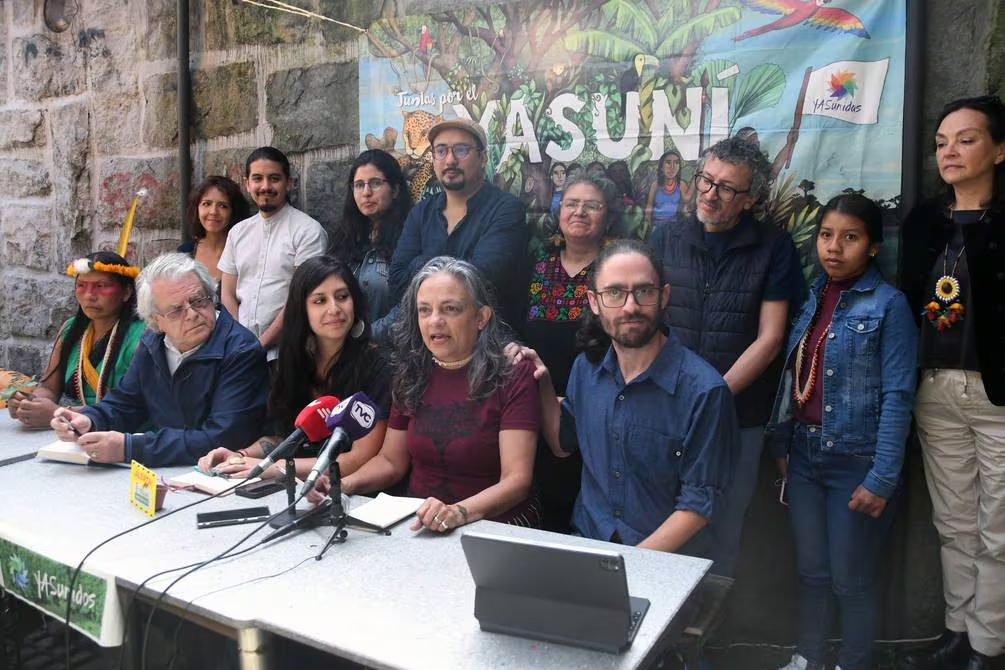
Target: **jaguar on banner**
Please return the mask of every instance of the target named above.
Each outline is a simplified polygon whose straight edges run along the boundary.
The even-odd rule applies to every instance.
[[[692,204],[686,196],[668,212],[657,194],[667,179],[688,182],[702,151],[723,137],[741,135],[759,143],[772,162],[773,188],[763,214],[790,231],[798,247],[811,252],[814,218],[822,202],[845,190],[863,191],[890,211],[890,226],[900,196],[904,97],[906,0],[840,0],[555,0],[494,3],[443,3],[451,8],[421,16],[385,15],[360,38],[360,147],[386,149],[402,163],[416,199],[437,190],[426,130],[441,118],[467,117],[481,123],[490,139],[488,171],[495,184],[522,198],[537,245],[555,232],[554,213],[565,181],[580,171],[605,174],[620,187],[627,208],[618,234],[644,237],[661,221],[690,215]]]

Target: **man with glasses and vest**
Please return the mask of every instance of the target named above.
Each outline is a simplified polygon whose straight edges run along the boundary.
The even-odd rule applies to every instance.
[[[714,145],[701,156],[694,179],[696,202],[695,215],[663,230],[650,241],[662,259],[667,280],[673,288],[665,312],[667,323],[683,344],[710,363],[723,377],[733,395],[740,428],[740,441],[733,459],[733,477],[725,497],[725,508],[711,529],[716,542],[713,572],[732,577],[736,567],[744,518],[756,485],[763,443],[763,430],[772,406],[782,361],[777,358],[785,342],[787,317],[806,291],[793,240],[785,230],[756,218],[751,209],[768,195],[771,165],[756,143],[733,136]]]
[[[235,321],[226,310],[215,310],[215,282],[204,266],[185,253],[168,253],[156,259],[137,277],[137,312],[149,324],[119,385],[107,393],[101,401],[75,412],[63,407],[56,410],[51,424],[61,440],[76,441],[92,460],[105,463],[127,463],[134,459],[149,467],[192,464],[215,447],[225,447],[237,451],[250,445],[260,436],[266,408],[268,373],[264,351],[255,335]]]
[[[487,142],[485,131],[476,122],[458,118],[438,123],[428,131],[435,175],[443,192],[420,201],[409,213],[393,255],[389,275],[391,295],[402,296],[411,278],[433,257],[445,255],[465,260],[475,266],[496,291],[499,313],[511,327],[519,327],[524,320],[529,266],[527,259],[529,236],[524,207],[518,198],[498,188],[486,180]],[[383,326],[378,323],[377,332],[383,332]]]

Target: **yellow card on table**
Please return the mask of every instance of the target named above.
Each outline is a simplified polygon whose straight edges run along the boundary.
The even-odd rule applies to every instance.
[[[130,502],[147,516],[154,516],[156,509],[157,485],[157,474],[133,459],[130,468]]]

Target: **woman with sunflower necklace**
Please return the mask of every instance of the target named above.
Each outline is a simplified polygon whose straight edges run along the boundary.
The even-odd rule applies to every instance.
[[[905,296],[883,280],[873,261],[883,239],[882,210],[867,197],[855,194],[835,196],[822,208],[815,247],[824,273],[815,280],[788,342],[786,366],[766,434],[766,443],[786,477],[800,588],[800,626],[797,652],[783,670],[823,670],[827,643],[837,603],[842,637],[838,657],[840,670],[870,670],[878,611],[873,583],[879,556],[893,517],[914,398],[917,331]]]
[[[11,416],[30,428],[49,428],[55,409],[61,405],[76,408],[99,401],[108,390],[116,385],[127,369],[146,324],[136,316],[135,278],[140,270],[113,252],[95,252],[68,265],[67,274],[75,279],[74,290],[79,307],[76,314],[61,326],[49,362],[37,388],[31,393],[16,393],[8,405]]]
[[[959,99],[948,104],[940,114],[935,139],[936,160],[945,193],[914,209],[903,224],[901,284],[921,325],[919,356],[920,375],[915,418],[933,510],[933,520],[940,537],[946,629],[934,644],[901,658],[901,667],[977,670],[1005,666],[1005,400],[1005,103],[995,96]]]

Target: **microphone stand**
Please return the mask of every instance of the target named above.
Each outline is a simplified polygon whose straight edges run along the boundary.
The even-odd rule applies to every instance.
[[[296,521],[309,512],[306,510],[298,510],[292,507],[293,503],[296,498],[296,467],[293,452],[285,458],[286,473],[285,478],[285,486],[287,497],[287,503],[290,509],[278,515],[268,523],[270,526],[278,529]]]
[[[333,526],[334,530],[327,542],[316,557],[316,560],[321,560],[328,549],[335,543],[342,543],[347,539],[348,533],[344,527],[348,526],[358,529],[390,536],[390,531],[378,526],[354,519],[348,516],[342,501],[342,492],[340,468],[336,457],[329,462],[330,491],[328,500],[309,510],[292,510],[280,516],[287,519],[287,523],[279,525],[269,523],[277,529],[263,539],[264,543],[296,530],[326,526]],[[295,493],[290,493],[290,505],[293,501]],[[294,477],[288,477],[288,482],[294,481]],[[295,471],[288,469],[288,474]],[[293,485],[288,483],[288,489]]]
[[[346,540],[348,533],[345,529],[347,515],[342,500],[341,472],[336,458],[332,458],[329,465],[330,490],[329,494],[332,502],[328,509],[329,514],[325,524],[334,526],[334,530],[326,543],[315,558],[320,561],[328,549],[335,543],[341,543]]]

